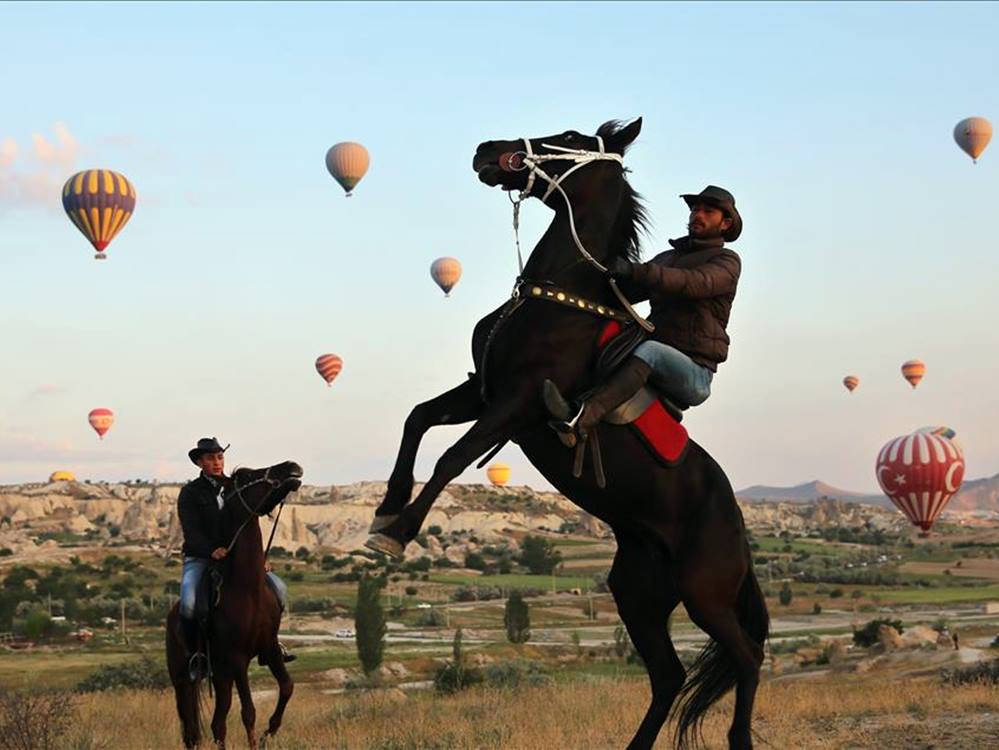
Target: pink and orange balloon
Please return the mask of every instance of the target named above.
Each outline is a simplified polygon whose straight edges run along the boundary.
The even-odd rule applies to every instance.
[[[315,363],[315,367],[320,376],[326,381],[328,388],[343,369],[343,360],[337,354],[327,353],[318,357]]]
[[[101,440],[111,427],[115,420],[113,412],[109,409],[105,408],[95,408],[89,412],[88,417],[89,424],[99,436]]]

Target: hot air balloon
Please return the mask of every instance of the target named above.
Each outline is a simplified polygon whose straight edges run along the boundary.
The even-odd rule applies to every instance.
[[[904,378],[909,382],[913,389],[916,388],[924,376],[926,371],[926,366],[922,361],[915,359],[904,362],[901,367],[901,371]]]
[[[880,451],[876,464],[876,474],[882,490],[913,524],[922,529],[921,536],[927,536],[930,528],[949,500],[960,489],[965,469],[963,452],[956,442],[940,434],[918,431],[890,440]]]
[[[114,423],[114,415],[111,410],[104,408],[95,408],[89,412],[88,419],[90,425],[97,433],[101,440]]]
[[[338,355],[329,353],[319,356],[315,363],[316,370],[326,382],[328,388],[340,373],[343,365],[343,361]]]
[[[953,135],[957,145],[977,163],[977,159],[984,151],[992,137],[992,125],[987,119],[980,117],[970,117],[959,122],[955,127]]]
[[[859,385],[860,381],[858,377],[853,375],[849,375],[843,378],[843,385],[852,393]]]
[[[493,486],[501,487],[506,485],[510,478],[511,470],[508,465],[500,463],[493,463],[487,469],[487,477]]]
[[[462,268],[460,263],[457,259],[450,257],[443,257],[435,260],[432,264],[430,270],[431,276],[435,282],[444,292],[446,297],[450,297],[450,292],[460,279],[462,272]]]
[[[330,173],[345,191],[347,197],[351,197],[354,188],[364,176],[368,169],[370,162],[368,151],[361,144],[350,142],[342,142],[331,147],[326,154],[326,166]]]
[[[75,476],[72,471],[58,470],[52,473],[49,478],[50,483],[70,481],[75,481]]]
[[[94,169],[76,173],[68,179],[63,188],[62,201],[65,212],[77,227],[97,250],[96,259],[105,259],[104,250],[130,219],[135,209],[136,195],[133,185],[121,174],[107,169]]]

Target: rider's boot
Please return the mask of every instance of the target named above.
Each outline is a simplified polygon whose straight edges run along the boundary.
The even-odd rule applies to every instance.
[[[632,356],[584,403],[574,417],[569,418],[572,410],[553,382],[546,380],[543,386],[543,398],[547,408],[556,421],[551,423],[552,427],[567,439],[562,440],[569,446],[575,445],[578,438],[584,438],[606,415],[636,394],[645,384],[653,369],[642,359]]]
[[[208,661],[206,655],[198,649],[200,639],[199,626],[196,618],[180,618],[183,639],[189,655],[188,665],[189,679],[194,682],[208,677]]]

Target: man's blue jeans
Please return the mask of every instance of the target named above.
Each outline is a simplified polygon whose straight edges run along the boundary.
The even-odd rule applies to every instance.
[[[207,558],[184,557],[180,591],[180,614],[182,618],[191,619],[195,617],[195,600],[199,583],[210,562]],[[267,578],[278,599],[282,611],[287,608],[287,585],[274,572],[267,572]]]
[[[649,340],[644,342],[636,348],[634,355],[647,363],[653,370],[650,380],[663,391],[664,395],[681,406],[696,406],[704,402],[710,395],[713,372],[693,361],[690,357],[671,346],[660,342]]]

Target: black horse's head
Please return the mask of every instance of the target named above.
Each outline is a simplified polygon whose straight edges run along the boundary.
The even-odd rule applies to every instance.
[[[545,137],[485,141],[477,147],[472,166],[482,182],[492,187],[499,186],[503,189],[523,191],[530,185],[529,196],[542,197],[549,188],[549,182],[537,175],[531,180],[532,168],[524,161],[532,155],[541,156],[544,161],[538,165],[553,179],[557,180],[580,162],[568,158],[569,154],[561,149],[599,153],[601,139],[604,153],[622,156],[641,131],[642,119],[638,118],[624,127],[618,121],[610,121],[601,126],[595,135],[586,135],[573,130]],[[586,181],[591,183],[597,171],[608,176],[620,176],[623,169],[617,160],[595,160],[574,172],[560,184],[571,198]],[[584,173],[588,176],[585,181],[581,178]]]
[[[291,460],[261,469],[240,468],[233,472],[227,492],[226,504],[236,516],[264,515],[269,513],[292,492],[300,489],[303,470],[300,465]]]

